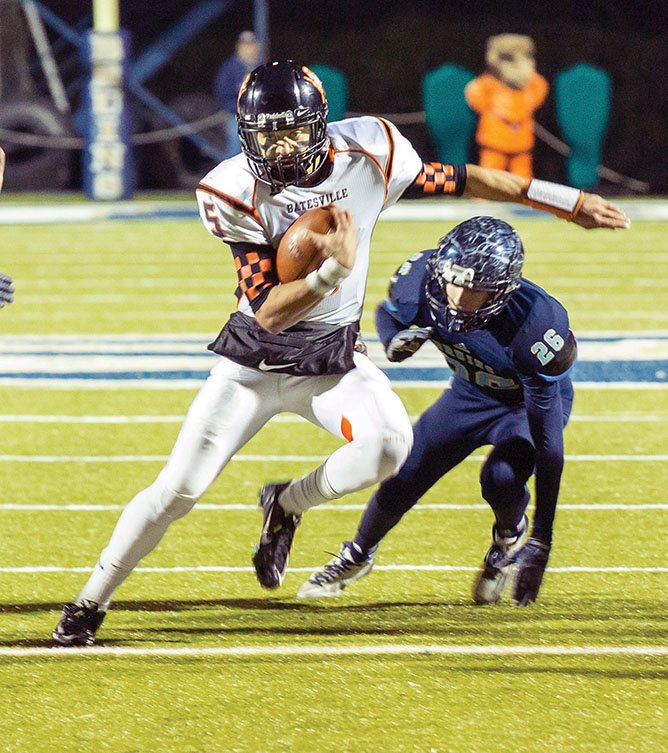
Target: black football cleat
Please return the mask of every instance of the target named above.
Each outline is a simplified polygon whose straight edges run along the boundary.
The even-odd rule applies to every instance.
[[[60,620],[52,634],[53,640],[58,644],[64,646],[92,646],[95,642],[95,635],[106,616],[106,612],[100,611],[97,603],[85,599],[78,602],[64,604]]]
[[[282,583],[287,567],[292,543],[296,528],[301,520],[301,516],[287,513],[283,510],[278,501],[279,494],[289,485],[287,483],[267,484],[261,488],[259,498],[259,506],[263,511],[263,526],[260,540],[256,548],[252,559],[258,581],[264,588],[271,589],[278,588]]]

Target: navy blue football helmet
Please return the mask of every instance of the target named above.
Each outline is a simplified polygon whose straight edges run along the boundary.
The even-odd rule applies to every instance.
[[[271,62],[255,68],[241,85],[237,105],[238,134],[243,152],[258,179],[270,185],[274,194],[289,185],[302,185],[310,179],[327,158],[329,143],[326,128],[328,105],[322,84],[317,76],[305,66],[300,66],[291,60]],[[276,154],[276,141],[287,136],[295,147],[291,154]]]
[[[513,292],[519,287],[524,256],[523,245],[517,233],[508,223],[492,217],[477,216],[460,223],[440,240],[439,247],[428,260],[428,275],[426,285],[426,295],[432,317],[436,323],[444,324],[450,332],[465,332],[482,328],[491,317],[499,313],[507,303]],[[446,289],[447,282],[472,290],[492,293],[489,301],[473,312],[449,309]]]

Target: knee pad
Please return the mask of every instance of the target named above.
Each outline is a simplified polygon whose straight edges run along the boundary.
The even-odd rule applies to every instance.
[[[533,471],[534,463],[534,454],[533,447],[528,443],[523,441],[514,443],[512,447],[508,446],[495,448],[483,466],[480,475],[480,482],[483,497],[490,503],[511,503],[524,496],[524,487]]]
[[[412,444],[412,430],[410,434],[402,432],[394,431],[385,431],[378,439],[375,447],[370,456],[376,461],[377,473],[377,480],[381,481],[396,473],[405,461],[410,451]]]

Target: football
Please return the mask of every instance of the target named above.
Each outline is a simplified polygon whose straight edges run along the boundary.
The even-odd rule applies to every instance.
[[[329,207],[319,207],[307,211],[293,222],[288,228],[281,239],[277,251],[276,261],[277,273],[280,281],[284,283],[303,278],[309,273],[320,266],[326,258],[307,236],[306,229],[317,233],[326,234],[334,229],[334,222],[332,213]]]

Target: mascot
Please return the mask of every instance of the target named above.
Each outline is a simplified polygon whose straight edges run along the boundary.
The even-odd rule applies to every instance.
[[[513,34],[501,34],[487,39],[486,60],[488,71],[470,82],[465,89],[467,104],[480,116],[475,138],[480,150],[480,166],[504,169],[526,178],[532,178],[532,152],[534,144],[534,127],[533,112],[542,105],[549,91],[549,86],[545,78],[535,71],[535,47],[532,39],[528,36]]]

